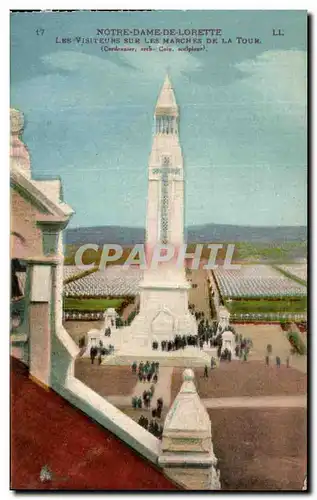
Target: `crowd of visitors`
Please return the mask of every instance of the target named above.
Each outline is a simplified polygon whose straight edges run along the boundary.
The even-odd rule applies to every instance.
[[[101,365],[103,358],[103,356],[107,355],[112,354],[114,350],[114,346],[110,344],[106,347],[104,346],[102,341],[100,340],[98,346],[92,346],[90,349],[90,354],[91,364],[94,364],[96,357],[98,361],[98,365]]]
[[[281,364],[281,360],[280,356],[276,356],[275,359],[275,363],[277,368],[280,368]],[[269,366],[270,364],[270,357],[268,353],[265,357],[265,362],[266,366]],[[286,367],[289,368],[290,366],[290,358],[288,355],[286,358]]]
[[[151,403],[153,398],[154,392],[154,386],[151,386],[151,387],[150,391],[144,391],[141,399],[141,396],[133,396],[132,399],[132,407],[135,409],[140,409],[144,408],[149,410],[151,407]],[[151,413],[153,418],[161,419],[163,408],[163,400],[160,396],[160,398],[158,398],[156,404],[156,408],[152,408],[152,412]]]
[[[141,415],[138,421],[138,424],[147,430],[155,436],[160,439],[162,439],[163,429],[163,425],[158,423],[155,419],[151,419],[150,422],[146,416]]]
[[[198,336],[191,336],[193,335],[184,336],[176,335],[173,341],[162,340],[160,346],[162,351],[168,351],[166,352],[174,351],[179,349],[183,349],[187,346],[198,346]],[[158,342],[153,342],[152,345],[153,350],[157,350],[158,348]]]
[[[140,382],[151,382],[157,383],[158,379],[159,369],[159,362],[154,362],[154,360],[151,364],[148,360],[145,364],[141,361],[138,366],[137,361],[134,361],[131,366],[132,373],[136,374],[137,373],[138,374],[138,378]]]
[[[152,384],[149,391],[143,391],[142,398],[137,396],[133,396],[132,399],[132,407],[136,409],[144,407],[142,408],[150,409],[152,399],[154,394],[155,388],[156,387]]]
[[[156,350],[160,349],[168,352],[183,349],[187,346],[193,346],[203,348],[205,342],[211,347],[221,347],[221,333],[222,335],[221,327],[218,327],[218,322],[214,321],[211,322],[205,317],[204,312],[195,311],[194,306],[190,304],[189,308],[196,319],[198,323],[197,335],[176,335],[173,340],[164,340],[159,343],[155,340],[152,344],[152,349]],[[231,331],[235,334],[234,328],[230,325],[225,329]]]

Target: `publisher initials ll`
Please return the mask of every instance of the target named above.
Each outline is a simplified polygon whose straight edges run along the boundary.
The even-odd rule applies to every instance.
[[[273,36],[284,36],[284,33],[282,29],[273,29]]]

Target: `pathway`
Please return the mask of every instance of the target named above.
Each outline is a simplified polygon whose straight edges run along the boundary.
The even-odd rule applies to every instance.
[[[161,397],[163,400],[165,409],[169,407],[171,403],[171,385],[172,381],[173,367],[160,367],[158,377],[158,381],[155,385],[155,390],[153,400],[155,404],[156,400]],[[130,407],[132,403],[132,397],[136,396],[142,398],[144,390],[148,391],[153,383],[154,382],[141,382],[138,380],[135,386],[133,391],[130,395],[126,396],[114,395],[116,396],[109,396],[105,399],[116,407]]]
[[[272,396],[250,397],[234,397],[202,399],[202,401],[206,408],[212,409],[219,408],[270,408],[274,407],[279,408],[286,408],[307,407],[307,395],[298,395],[296,396]]]
[[[205,270],[201,269],[192,270],[190,277],[192,280],[192,284],[197,284],[197,288],[191,288],[189,291],[189,303],[194,304],[197,311],[204,312],[206,318],[210,319],[210,311],[208,293],[207,274]]]
[[[155,401],[160,397],[163,399],[165,407],[170,405],[171,401],[171,386],[173,370],[173,367],[160,367],[158,377],[158,381],[155,385],[154,399],[152,400]],[[134,389],[132,396],[142,397],[144,390],[149,390],[153,382],[142,382],[138,381]]]
[[[127,305],[125,309],[123,311],[121,315],[123,320],[127,320],[130,314],[138,307],[139,303],[139,296],[136,296],[134,302]]]
[[[236,323],[234,326],[238,334],[241,334],[245,337],[251,338],[253,342],[253,349],[252,347],[248,360],[264,360],[266,355],[266,348],[268,344],[272,344],[273,351],[271,357],[274,363],[276,355],[280,357],[283,364],[286,364],[286,359],[290,354],[290,344],[286,336],[286,334],[282,329],[279,324],[242,324]],[[292,355],[290,359],[290,366],[304,373],[307,373],[307,356],[300,356]]]

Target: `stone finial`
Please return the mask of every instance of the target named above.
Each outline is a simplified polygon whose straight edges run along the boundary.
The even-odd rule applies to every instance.
[[[29,179],[31,177],[30,164],[30,157],[27,148],[19,136],[21,136],[24,126],[24,120],[23,113],[15,109],[11,108],[10,111],[10,160],[11,168],[16,168],[23,172]]]
[[[194,373],[192,369],[185,369],[183,373],[183,381],[194,381],[195,377]]]
[[[189,489],[220,489],[219,473],[216,468],[217,462],[213,449],[210,417],[197,392],[194,381],[195,377],[192,369],[186,369],[183,373],[183,383],[165,419],[159,463],[172,478]]]
[[[24,125],[24,118],[23,113],[11,107],[10,112],[10,130],[12,134],[19,134],[22,132]]]

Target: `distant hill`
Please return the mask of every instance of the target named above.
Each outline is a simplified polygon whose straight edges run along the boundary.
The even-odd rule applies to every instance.
[[[247,242],[259,244],[282,244],[288,242],[306,242],[307,238],[307,226],[260,227],[227,225],[221,224],[206,224],[198,226],[188,226],[186,233],[186,240],[188,243],[233,242]],[[89,243],[94,243],[99,245],[108,244],[120,244],[123,246],[131,246],[135,244],[144,242],[145,232],[144,228],[125,227],[117,226],[99,226],[95,227],[88,227],[70,228],[65,230],[64,244],[78,246]]]

